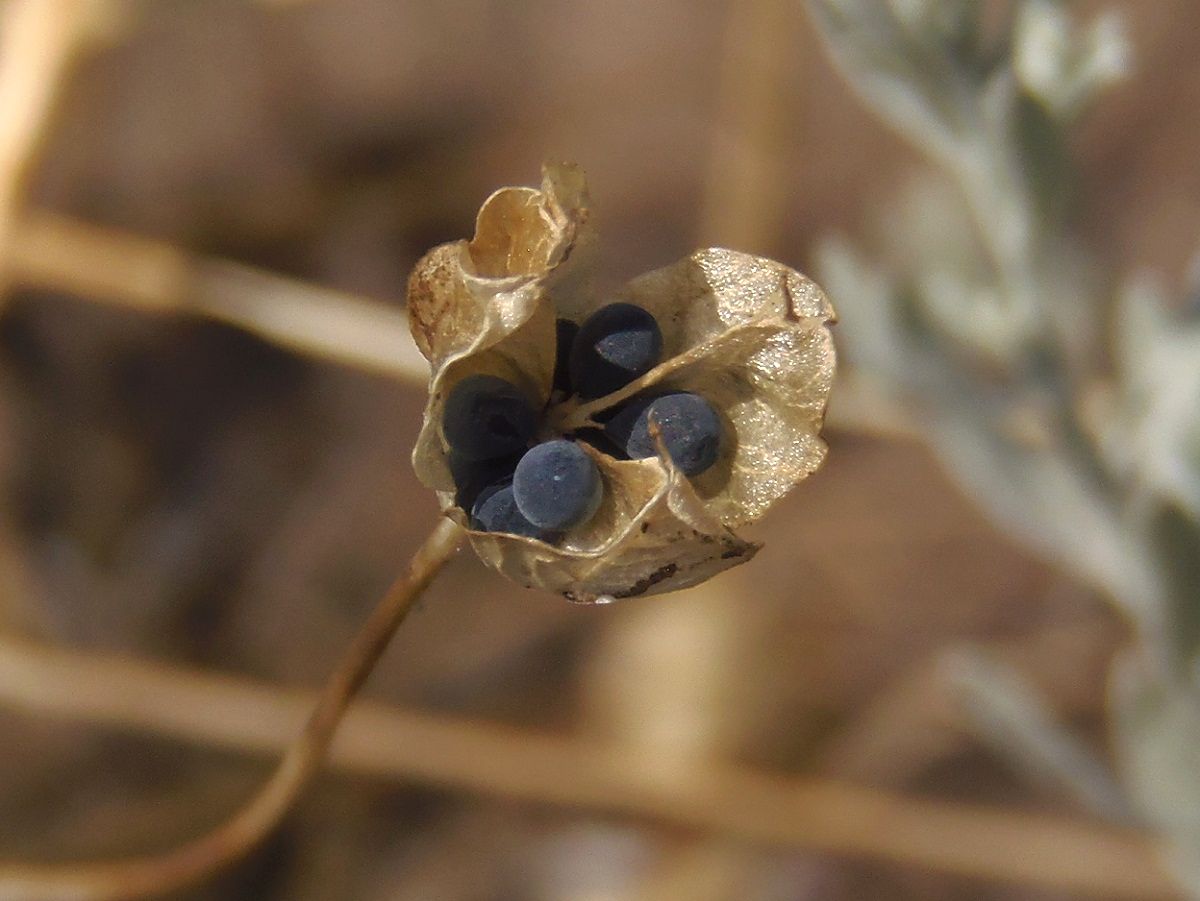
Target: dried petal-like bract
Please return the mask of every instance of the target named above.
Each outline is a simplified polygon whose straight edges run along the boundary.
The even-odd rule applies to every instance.
[[[686,390],[702,395],[720,412],[725,429],[717,465],[689,480],[661,449],[658,458],[622,461],[593,450],[605,487],[598,514],[552,543],[510,534],[471,531],[471,543],[484,561],[522,584],[550,589],[582,602],[684,588],[749,559],[758,548],[731,530],[760,517],[770,505],[821,464],[826,448],[819,436],[836,363],[829,331],[834,314],[822,291],[805,276],[770,260],[722,249],[701,250],[675,264],[634,279],[612,297],[597,298],[592,289],[592,248],[585,181],[576,167],[546,166],[542,189],[505,188],[490,196],[479,213],[474,239],[436,247],[417,264],[409,282],[409,310],[414,337],[432,366],[429,401],[412,460],[419,480],[438,491],[444,511],[466,527],[470,518],[457,505],[440,426],[446,395],[461,378],[478,373],[498,375],[518,386],[541,413],[544,438],[596,425],[609,408],[644,390]],[[578,320],[612,299],[635,303],[655,315],[663,334],[663,362],[631,384],[608,396],[584,402],[552,397],[556,317]]]

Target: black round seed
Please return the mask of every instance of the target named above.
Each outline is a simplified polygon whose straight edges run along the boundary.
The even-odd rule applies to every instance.
[[[613,392],[647,372],[659,362],[662,352],[663,341],[661,331],[654,317],[644,309],[628,303],[614,303],[597,310],[581,325],[573,343],[569,363],[570,381],[577,392],[583,399],[593,399]]]
[[[503,457],[525,450],[534,434],[537,424],[536,413],[526,397],[511,383],[497,376],[477,374],[463,379],[452,389],[444,407],[443,420],[443,434],[451,449],[464,459],[481,460]]]
[[[632,432],[639,419],[651,403],[670,392],[659,392],[639,393],[616,407],[601,411],[599,416],[593,416],[594,420],[602,422],[605,436],[614,444],[621,448],[622,453],[625,457],[629,457],[626,447]]]
[[[520,535],[533,538],[543,539],[547,537],[547,532],[531,523],[520,511],[515,502],[512,484],[497,484],[484,489],[476,498],[472,511],[472,526],[476,530]]]
[[[512,474],[521,454],[485,460],[474,460],[464,457],[455,451],[451,451],[448,457],[448,463],[456,488],[456,505],[465,510],[471,510],[477,497],[489,486],[511,481]]]
[[[519,510],[531,522],[545,530],[561,531],[583,523],[595,513],[602,496],[602,482],[599,471],[592,459],[578,444],[561,438],[536,445],[522,457],[513,475],[513,494]]]
[[[686,476],[694,476],[704,472],[716,462],[720,449],[722,428],[720,418],[710,403],[698,395],[686,391],[654,397],[635,399],[611,420],[607,428],[610,437],[622,444],[631,458],[637,459],[656,456],[657,450],[650,428],[651,422],[656,426],[663,445],[672,460]]]

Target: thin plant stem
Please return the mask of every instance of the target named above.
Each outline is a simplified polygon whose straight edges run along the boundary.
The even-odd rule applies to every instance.
[[[0,865],[0,898],[4,901],[111,901],[158,896],[194,884],[250,852],[277,826],[318,770],[346,710],[380,658],[396,630],[418,598],[461,544],[464,531],[450,520],[441,520],[373,611],[324,688],[302,733],[293,741],[270,779],[240,811],[205,835],[162,855],[94,863],[39,866]]]

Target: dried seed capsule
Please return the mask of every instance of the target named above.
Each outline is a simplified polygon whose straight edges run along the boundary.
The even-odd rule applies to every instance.
[[[570,380],[581,398],[590,399],[604,396],[622,387],[652,369],[661,359],[663,343],[660,328],[652,315],[640,307],[626,303],[614,303],[601,308],[585,320],[573,342],[569,364]]]
[[[734,530],[756,521],[791,488],[818,468],[827,451],[819,433],[835,368],[835,354],[829,326],[835,315],[821,289],[801,274],[769,260],[722,249],[706,249],[628,282],[614,296],[651,312],[663,331],[662,356],[655,368],[621,389],[631,396],[641,380],[660,375],[651,391],[694,391],[719,413],[722,431],[719,461],[691,484],[658,446],[674,474],[667,474],[654,457],[629,463],[592,450],[593,433],[562,435],[578,441],[600,469],[604,496],[597,514],[556,541],[539,541],[508,533],[472,531],[470,541],[485,563],[522,584],[550,589],[579,602],[676,590],[695,584],[751,558],[757,547]],[[552,390],[557,316],[582,323],[597,307],[592,205],[579,169],[555,164],[546,167],[541,189],[506,188],[492,194],[481,209],[473,238],[436,247],[418,263],[409,282],[408,309],[415,341],[431,365],[433,387],[412,459],[419,480],[436,491],[444,511],[458,522],[470,520],[456,503],[442,421],[450,389],[468,372],[487,372],[502,376],[526,392],[538,415],[565,400],[561,390]],[[609,396],[550,410],[545,428],[604,427],[622,406]]]
[[[499,458],[523,451],[535,433],[537,422],[536,413],[526,397],[511,383],[496,376],[477,374],[463,379],[452,389],[445,403],[442,424],[443,436],[451,449],[464,459],[479,460]]]
[[[473,506],[472,513],[472,527],[480,531],[496,532],[519,535],[533,538],[544,539],[548,533],[531,523],[520,511],[515,502],[512,485],[507,482],[490,486],[480,492]]]
[[[576,443],[561,439],[541,443],[526,453],[518,464],[513,477],[513,492],[519,510],[528,520],[543,529],[560,531],[584,523],[595,513],[602,496],[602,483],[599,471],[590,456]]]
[[[664,447],[672,460],[686,476],[699,475],[715,463],[720,449],[722,427],[720,418],[710,403],[698,395],[686,391],[654,397],[635,399],[611,420],[606,429],[611,437],[623,446],[632,459],[653,457],[658,453],[650,428],[651,421],[655,424]]]

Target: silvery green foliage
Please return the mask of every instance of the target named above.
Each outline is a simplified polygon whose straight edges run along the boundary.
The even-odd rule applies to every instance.
[[[1171,862],[1179,880],[1192,897],[1200,897],[1200,694],[1195,677],[1167,679],[1147,668],[1145,661],[1130,653],[1117,661],[1112,674],[1110,697],[1117,757],[1128,790],[1147,817],[1171,842]]]
[[[1018,13],[1014,46],[1014,67],[1022,83],[1060,118],[1067,119],[1078,115],[1101,90],[1124,76],[1129,66],[1128,52],[1119,18],[1111,13],[1100,15],[1088,26],[1077,25],[1059,0],[1025,0]]]
[[[1129,54],[1118,18],[1109,14],[1081,23],[1061,0],[1019,0],[1007,6],[1008,18],[985,27],[980,0],[808,0],[833,56],[864,102],[927,155],[933,167],[883,210],[873,260],[838,237],[818,248],[821,274],[842,315],[847,358],[875,391],[886,391],[930,440],[952,474],[1021,542],[1102,589],[1135,625],[1137,642],[1119,663],[1111,697],[1114,745],[1129,805],[1173,842],[1183,882],[1200,898],[1200,541],[1200,278],[1188,301],[1172,304],[1151,277],[1107,271],[1072,240],[1064,215],[1072,175],[1065,147],[1070,129],[1106,87],[1129,71]],[[1063,730],[1054,735],[1042,704],[1008,680],[970,678],[962,684],[995,733],[1022,736],[1018,753],[1049,766],[1074,766],[1078,773],[1058,773],[1110,814],[1122,807],[1103,793],[1103,782]]]
[[[1049,704],[1036,687],[1015,668],[985,651],[964,647],[946,653],[943,669],[947,682],[959,697],[961,706],[975,733],[1010,759],[1036,780],[1070,796],[1089,810],[1116,823],[1129,824],[1136,820],[1125,795],[1104,764],[1088,746],[1057,724]]]

